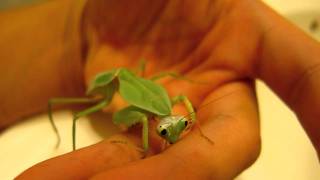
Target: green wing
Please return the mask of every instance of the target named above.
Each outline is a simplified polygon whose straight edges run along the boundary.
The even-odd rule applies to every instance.
[[[93,80],[90,83],[86,93],[87,95],[91,95],[100,94],[105,95],[106,91],[108,91],[107,88],[110,88],[109,84],[112,83],[115,78],[117,73],[120,70],[113,69],[115,70],[112,70],[104,72],[97,74]],[[115,86],[115,84],[112,85]]]
[[[145,79],[138,77],[129,71],[125,69],[121,69],[118,75],[119,79],[119,85],[120,83],[119,89],[120,95],[130,104],[145,110],[161,116],[169,115],[171,112],[171,103],[168,95],[165,89],[160,85],[150,80]]]
[[[128,106],[115,113],[114,112],[113,118],[113,122],[118,125],[121,124],[123,124],[127,126],[127,127],[131,127],[133,125],[141,122],[144,116],[145,118],[147,113],[147,112],[137,107],[132,106]]]

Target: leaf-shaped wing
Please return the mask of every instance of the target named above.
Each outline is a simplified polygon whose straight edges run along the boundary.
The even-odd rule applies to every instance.
[[[113,98],[115,93],[116,93],[117,87],[116,83],[114,82],[109,83],[106,87],[105,85],[105,88],[103,88],[103,92],[105,101],[109,102],[107,103],[110,104],[110,102],[111,102]],[[101,92],[100,94],[102,94]]]
[[[106,89],[109,84],[113,81],[116,76],[116,74],[117,70],[115,69],[113,70],[112,70],[104,72],[97,74],[93,80],[90,83],[86,93],[88,95],[101,94],[105,95]]]
[[[131,126],[140,122],[141,122],[142,118],[145,117],[147,112],[139,108],[133,106],[129,106],[125,108],[124,108],[117,112],[113,114],[113,120],[114,124],[123,124],[127,126],[127,127],[131,127]]]
[[[171,103],[168,95],[165,89],[160,85],[150,80],[144,79],[136,76],[132,73],[126,69],[122,69],[118,74],[120,87],[119,88],[120,95],[129,103],[144,110],[151,112],[155,114],[163,116],[171,114]]]

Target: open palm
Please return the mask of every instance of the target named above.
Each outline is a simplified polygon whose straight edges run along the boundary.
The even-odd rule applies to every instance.
[[[145,166],[151,167],[142,174],[151,176],[170,175],[172,166],[177,166],[168,162],[174,161],[194,163],[193,158],[197,158],[197,163],[204,168],[214,168],[217,163],[220,168],[232,170],[229,163],[241,163],[233,165],[243,167],[251,163],[259,149],[259,137],[258,118],[253,87],[247,78],[253,74],[252,67],[257,56],[257,49],[261,33],[254,23],[254,20],[244,13],[245,6],[244,2],[211,1],[183,1],[179,0],[171,1],[123,1],[89,1],[86,13],[87,18],[86,23],[88,42],[92,45],[89,51],[86,67],[86,76],[89,81],[97,72],[116,67],[135,67],[141,58],[147,59],[146,72],[146,77],[162,72],[177,72],[197,82],[206,82],[204,83],[192,83],[184,81],[170,80],[163,82],[171,95],[186,94],[199,109],[198,118],[202,123],[201,127],[206,135],[215,142],[215,145],[210,144],[195,130],[181,141],[160,155],[152,157],[112,171],[107,171],[102,176],[112,173],[113,175],[126,176],[126,174],[121,173],[132,169],[139,175]],[[182,173],[184,168],[190,168],[195,165],[186,163],[181,170]],[[161,168],[161,161],[167,158],[168,164]],[[235,158],[241,158],[240,162],[235,162]],[[186,176],[185,174],[177,174],[177,177]],[[209,174],[211,175],[219,177],[221,174]],[[129,176],[134,176],[135,172],[131,172]],[[212,104],[201,107],[208,102]],[[141,168],[138,173],[135,168]],[[241,155],[233,158],[234,154]],[[235,171],[234,176],[239,172]]]
[[[186,137],[162,152],[144,159],[140,155],[135,146],[130,146],[119,143],[109,143],[119,139],[129,141],[135,144],[141,141],[135,132],[117,135],[101,143],[43,163],[44,164],[54,164],[51,162],[63,162],[70,167],[70,158],[80,157],[88,166],[73,168],[70,177],[87,178],[95,175],[95,178],[117,178],[121,179],[134,178],[166,178],[179,179],[184,177],[201,179],[231,179],[254,162],[260,152],[260,142],[258,114],[253,82],[249,78],[255,75],[253,70],[259,55],[258,50],[262,31],[247,10],[249,3],[245,0],[201,0],[197,1],[189,0],[138,0],[134,1],[126,0],[89,0],[84,12],[83,30],[86,43],[86,54],[85,77],[87,83],[99,72],[118,67],[135,68],[143,57],[146,61],[145,77],[149,77],[162,72],[176,72],[198,83],[192,83],[182,80],[166,79],[162,82],[171,96],[183,94],[189,97],[198,111],[197,118],[201,123],[202,132],[215,143],[208,142],[195,127]],[[151,133],[151,145],[154,152],[161,151],[159,139],[156,135]],[[93,158],[99,158],[96,162],[92,164]],[[59,170],[66,166],[60,164]],[[60,176],[53,172],[51,176]],[[178,112],[182,109],[174,109]]]

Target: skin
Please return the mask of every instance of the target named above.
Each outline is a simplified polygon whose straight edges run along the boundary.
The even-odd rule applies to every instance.
[[[259,1],[251,0],[180,1],[176,0],[169,1],[159,0],[150,1],[144,0],[133,1],[89,0],[82,12],[70,2],[60,0],[29,9],[0,14],[0,33],[0,47],[0,59],[7,59],[0,62],[0,83],[5,86],[0,91],[0,109],[4,115],[0,118],[1,127],[5,127],[25,116],[33,114],[45,109],[47,101],[50,97],[62,96],[81,95],[83,88],[94,75],[104,70],[117,67],[134,67],[142,56],[147,60],[146,77],[162,71],[176,71],[199,82],[211,82],[203,85],[170,79],[162,81],[171,96],[182,93],[191,99],[196,108],[211,101],[205,108],[201,108],[197,118],[201,123],[201,131],[213,141],[214,145],[203,138],[196,128],[180,141],[163,151],[159,139],[155,134],[150,134],[151,152],[145,159],[136,147],[140,147],[140,136],[134,129],[122,134],[118,134],[97,144],[40,163],[23,172],[17,179],[100,179],[140,179],[144,178],[163,179],[232,179],[253,163],[259,155],[260,145],[259,119],[253,79],[259,78],[271,87],[287,104],[295,112],[318,153],[320,148],[319,118],[320,96],[319,66],[320,48],[319,43],[311,39]],[[64,27],[68,9],[74,9],[72,14],[67,33]],[[20,24],[27,13],[40,18],[30,19],[30,24]],[[43,50],[43,54],[31,56],[36,47],[48,47]],[[121,102],[116,99],[110,110],[121,108]],[[47,66],[49,70],[41,72],[41,77],[36,79],[37,70]],[[40,38],[36,40],[26,34],[36,31]],[[55,21],[47,22],[44,15],[55,15]],[[27,80],[32,80],[33,84],[17,81],[18,77],[23,77]],[[24,26],[24,31],[13,33],[11,28],[15,28]],[[66,60],[60,57],[69,51],[68,66]],[[70,39],[61,38],[62,31],[69,34]],[[39,24],[57,28],[40,28]],[[174,112],[180,112],[184,109],[177,107]],[[124,141],[128,143],[111,143],[115,141]],[[8,21],[9,17],[20,21]],[[22,97],[31,99],[21,102]],[[78,32],[80,23],[82,30]],[[150,123],[151,129],[155,125]]]

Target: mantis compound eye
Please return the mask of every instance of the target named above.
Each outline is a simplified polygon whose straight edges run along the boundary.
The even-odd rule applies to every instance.
[[[160,131],[161,135],[163,135],[163,136],[167,134],[167,130],[165,129],[164,128],[161,132]]]
[[[188,121],[186,121],[184,122],[185,126],[186,128],[188,124]]]

